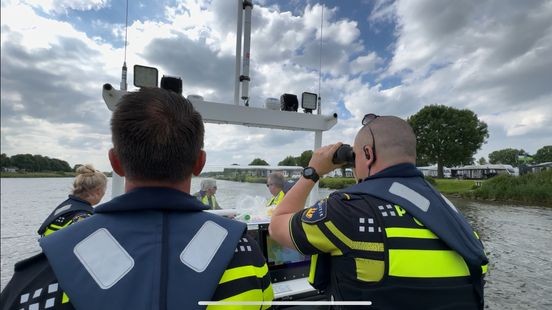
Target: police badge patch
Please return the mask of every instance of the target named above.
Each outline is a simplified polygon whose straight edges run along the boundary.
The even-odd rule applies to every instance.
[[[301,218],[302,222],[312,224],[316,223],[325,219],[327,215],[327,206],[326,199],[319,201],[313,206],[303,211],[302,217]]]

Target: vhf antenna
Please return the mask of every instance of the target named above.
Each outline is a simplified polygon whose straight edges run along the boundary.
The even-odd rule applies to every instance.
[[[322,56],[322,43],[323,27],[323,23],[324,5],[322,5],[321,14],[320,33],[320,37],[319,58],[319,69],[318,90],[318,109],[317,114],[321,115],[321,76]]]
[[[124,50],[124,60],[122,68],[122,73],[120,87],[121,90],[127,90],[127,68],[126,64],[127,48],[127,42],[128,22],[128,0],[126,2],[125,27],[125,31]]]

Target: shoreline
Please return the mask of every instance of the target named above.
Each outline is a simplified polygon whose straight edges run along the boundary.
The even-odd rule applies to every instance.
[[[521,204],[540,207],[552,208],[552,202],[536,200],[531,199],[531,195],[521,196],[521,199],[498,199],[494,197],[486,198],[475,197],[474,193],[482,187],[475,186],[476,180],[437,179],[433,179],[434,183],[430,181],[442,194],[448,197],[461,199],[476,202],[484,202],[508,204]],[[0,178],[74,178],[77,174],[74,172],[28,172],[23,173],[19,172],[0,172]],[[353,178],[321,178],[320,188],[326,188],[332,190],[337,190],[350,185],[355,182]],[[265,182],[265,178],[260,178],[244,178],[241,180],[233,180],[230,178],[218,178],[218,179],[236,182],[257,183],[261,183]],[[111,177],[111,172],[105,173],[107,177]]]

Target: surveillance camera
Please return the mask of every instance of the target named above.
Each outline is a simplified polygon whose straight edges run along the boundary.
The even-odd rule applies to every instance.
[[[122,96],[126,94],[128,92],[124,90],[118,90],[114,88],[111,84],[107,83],[103,85],[102,95],[105,102],[107,106],[110,111],[114,111],[114,110]]]

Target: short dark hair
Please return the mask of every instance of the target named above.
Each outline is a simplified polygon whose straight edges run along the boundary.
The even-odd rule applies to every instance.
[[[161,181],[182,181],[191,175],[193,167],[197,160],[204,141],[204,127],[201,115],[196,111],[191,103],[179,94],[159,88],[143,88],[139,91],[129,93],[123,96],[112,115],[111,123],[112,139],[115,152],[119,159],[127,177],[130,179],[146,181],[150,180]]]

